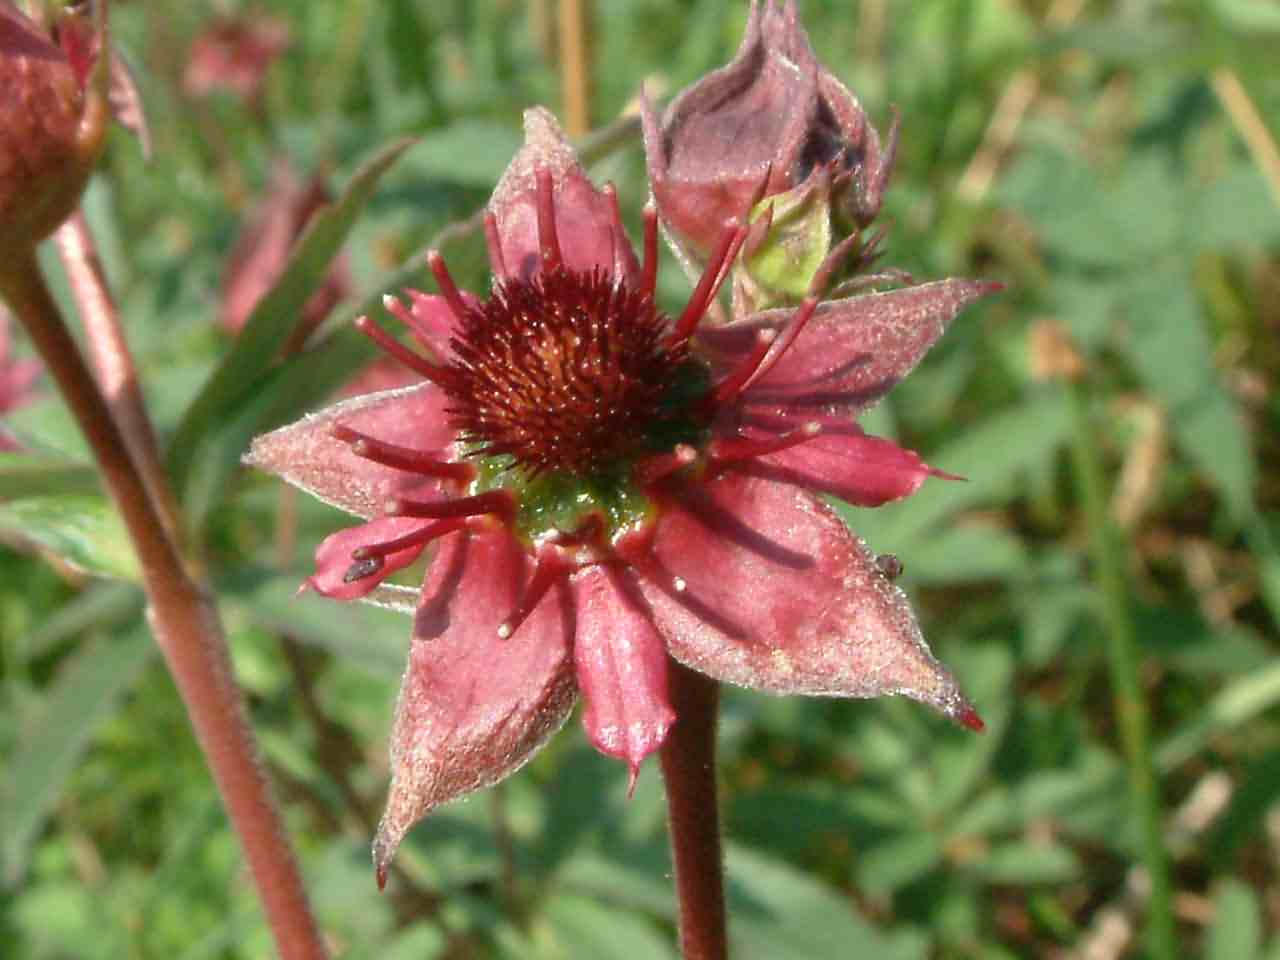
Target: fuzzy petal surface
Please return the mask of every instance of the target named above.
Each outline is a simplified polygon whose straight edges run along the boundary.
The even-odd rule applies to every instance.
[[[343,600],[359,599],[370,593],[390,574],[414,562],[424,549],[423,544],[394,552],[383,558],[383,565],[373,574],[347,582],[346,577],[353,565],[352,552],[357,548],[386,542],[409,534],[428,525],[432,521],[403,517],[380,517],[361,525],[340,530],[326,537],[316,549],[316,573],[307,580],[305,585],[326,597]]]
[[[332,427],[337,423],[376,438],[446,459],[453,459],[454,434],[444,411],[448,401],[442,391],[429,381],[419,385],[344,400],[284,427],[255,438],[243,462],[276,475],[328,504],[366,519],[382,515],[389,497],[431,490],[438,486],[419,475],[382,465],[354,454],[348,444],[332,436]]]
[[[966,305],[1002,288],[1000,284],[959,279],[950,279],[822,303],[803,331],[778,361],[743,394],[742,403],[747,409],[810,420],[817,412],[853,416],[873,406],[912,370]],[[793,314],[791,309],[769,310],[728,326],[701,331],[700,342],[718,362],[731,367],[736,359],[747,355],[759,330],[783,330]]]
[[[782,451],[744,462],[737,468],[743,472],[830,494],[856,506],[873,507],[904,498],[916,492],[928,476],[948,476],[932,469],[914,452],[900,447],[891,440],[868,435],[852,422],[827,417],[814,419],[821,425],[821,433],[813,439]],[[767,437],[771,431],[748,429],[747,435]],[[782,420],[788,429],[795,424]]]
[[[642,597],[628,594],[628,585],[604,566],[586,566],[571,579],[577,618],[574,651],[578,685],[585,702],[583,724],[592,743],[600,752],[628,762],[632,789],[643,759],[661,747],[676,716],[667,695],[667,656],[665,643],[655,627]]]
[[[408,666],[402,682],[391,737],[392,785],[372,851],[380,879],[405,833],[432,808],[500,780],[522,766],[568,716],[577,695],[570,649],[573,616],[565,590],[552,590],[508,640],[498,639],[498,626],[520,599],[521,582],[528,576],[529,561],[517,542],[497,528],[485,528],[478,532],[453,534],[443,538],[425,583],[416,618]]]
[[[564,262],[570,269],[589,272],[597,267],[636,283],[641,271],[628,237],[614,216],[614,205],[587,177],[553,114],[539,106],[524,112],[525,143],[505,171],[488,205],[497,222],[500,257],[490,257],[502,265],[508,275],[527,278],[536,273],[541,263],[537,222],[536,173],[541,168],[551,172],[555,221]],[[494,262],[495,274],[502,275],[498,263]]]
[[[904,594],[877,569],[874,554],[815,496],[791,486],[731,472],[666,507],[653,544],[657,563],[638,580],[671,653],[679,661],[716,679],[773,693],[865,697],[900,694],[930,705],[956,721],[972,726],[976,717],[951,674],[931,655]]]
[[[416,340],[429,351],[437,361],[445,362],[451,355],[450,339],[456,334],[460,319],[456,317],[443,296],[426,294],[416,290],[408,290],[411,306],[409,315],[412,321],[410,328]],[[478,308],[482,302],[474,295],[467,291],[459,291],[468,307]]]

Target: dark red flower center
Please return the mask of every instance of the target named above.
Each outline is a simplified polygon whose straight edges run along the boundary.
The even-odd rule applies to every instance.
[[[581,478],[606,472],[647,453],[664,418],[664,399],[689,361],[686,343],[667,343],[668,320],[655,309],[648,291],[636,291],[602,271],[576,272],[562,266],[536,275],[530,280],[512,279],[498,285],[489,300],[468,310],[452,343],[453,357],[439,380],[452,402],[449,412],[461,439],[481,457],[506,457],[530,476],[556,471]]]

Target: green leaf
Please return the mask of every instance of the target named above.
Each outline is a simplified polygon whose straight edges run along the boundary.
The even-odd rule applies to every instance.
[[[1213,736],[1236,728],[1280,702],[1280,662],[1277,662],[1229,685],[1219,692],[1188,724],[1165,740],[1156,751],[1156,760],[1160,770],[1170,771],[1189,759]]]
[[[970,869],[992,884],[1022,885],[1062,883],[1077,878],[1080,873],[1080,864],[1074,853],[1067,848],[1049,843],[1014,842],[997,845],[983,858],[970,865]]]
[[[29,848],[98,724],[111,713],[156,648],[149,633],[141,624],[117,639],[96,638],[63,665],[37,715],[23,718],[20,725],[26,732],[7,766],[3,798],[5,811],[0,820],[0,850],[3,854],[4,884],[12,890],[20,883],[26,868]]]
[[[323,598],[313,593],[298,594],[302,577],[263,576],[261,571],[246,570],[221,582],[218,589],[226,601],[226,617],[230,628],[245,620],[269,630],[286,632],[300,640],[328,649],[336,655],[379,675],[399,678],[405,667],[410,632],[407,620],[401,615],[372,607],[349,604]]]
[[[32,497],[0,505],[0,530],[39,544],[75,568],[91,575],[134,581],[140,580],[140,571],[126,530],[112,504],[102,496],[83,494],[70,494],[61,496]]]
[[[611,960],[670,960],[676,956],[666,937],[659,935],[653,924],[637,916],[580,896],[558,895],[548,900],[540,910],[540,921],[546,924],[555,949],[539,952],[541,956],[571,959],[585,957]]]
[[[926,956],[923,939],[911,934],[887,937],[863,921],[850,901],[791,867],[755,851],[731,845],[727,858],[728,897],[730,910],[730,930],[734,957],[740,960],[787,958],[791,960],[829,960],[833,957],[875,956],[878,960],[907,960]]]
[[[187,411],[169,450],[169,467],[179,494],[184,499],[194,478],[201,475],[216,490],[238,463],[239,450],[228,462],[226,455],[227,444],[221,436],[225,420],[239,421],[243,428],[245,399],[261,387],[263,378],[276,362],[279,351],[296,326],[302,306],[321,281],[329,265],[384,174],[414,141],[403,138],[384,148],[360,168],[337,201],[316,214],[297,243],[288,264],[279,281],[259,302],[233,347]],[[270,411],[262,405],[249,404],[259,416]],[[219,449],[212,457],[205,451],[211,445]],[[217,477],[209,478],[203,471],[214,471]]]
[[[1067,410],[1062,393],[1051,391],[1027,397],[1023,403],[982,420],[946,446],[929,453],[927,459],[933,465],[967,478],[965,482],[930,480],[910,499],[871,511],[835,504],[851,526],[873,544],[893,545],[887,548],[900,553],[910,569],[916,554],[932,551],[935,526],[954,513],[980,504],[1003,502],[1018,486],[1026,470],[1043,465],[1067,442],[1068,425]]]
[[[463,120],[442,129],[432,130],[406,162],[406,166],[416,175],[426,179],[446,180],[458,184],[488,191],[492,189],[523,142],[521,133],[511,126],[478,120]]]
[[[11,500],[36,495],[99,492],[100,486],[96,471],[89,465],[69,459],[24,452],[0,454],[0,500]]]
[[[1253,890],[1237,879],[1229,878],[1221,883],[1214,899],[1213,923],[1208,931],[1205,960],[1255,960],[1260,954],[1262,938],[1262,920],[1260,908]]]
[[[1228,865],[1244,844],[1262,836],[1263,820],[1280,797],[1280,750],[1273,750],[1250,765],[1239,788],[1234,791],[1227,809],[1214,824],[1204,846],[1210,853],[1211,861],[1221,867]]]
[[[143,609],[144,595],[138,586],[106,580],[89,584],[43,622],[27,637],[23,652],[29,660],[43,656],[69,639],[91,628],[108,629],[135,618]]]

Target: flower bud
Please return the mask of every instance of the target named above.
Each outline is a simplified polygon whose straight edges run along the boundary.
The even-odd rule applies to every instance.
[[[792,0],[783,4],[766,0],[752,5],[743,42],[734,60],[678,94],[660,121],[647,101],[643,108],[644,135],[649,173],[659,213],[679,254],[692,268],[704,262],[728,219],[743,216],[752,199],[763,191],[757,214],[773,204],[774,223],[747,245],[747,260],[754,254],[766,271],[761,281],[767,294],[773,277],[802,293],[834,241],[871,223],[878,212],[894,154],[896,123],[884,147],[856,97],[816,59]],[[779,290],[776,302],[788,297]]]
[[[106,94],[100,85],[88,83],[93,53],[83,22],[70,14],[59,24],[57,45],[34,24],[9,6],[0,5],[0,87],[6,100],[0,115],[0,258],[8,260],[12,252],[32,248],[50,234],[74,209],[100,152],[109,114]]]

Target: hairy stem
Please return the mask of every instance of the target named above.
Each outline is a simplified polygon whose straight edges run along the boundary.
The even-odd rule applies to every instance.
[[[314,960],[327,955],[308,905],[297,867],[265,779],[215,610],[187,575],[130,455],[129,449],[55,304],[31,248],[0,267],[0,291],[25,327],[93,451],[106,486],[122,516],[139,560],[150,606],[149,619],[244,850],[280,955],[284,960]]]
[[[131,456],[170,536],[179,537],[176,503],[164,473],[153,428],[146,410],[134,363],[121,327],[117,308],[109,289],[90,228],[82,212],[77,210],[56,232],[55,240],[85,331],[91,360],[109,409],[127,444]]]
[[[725,960],[728,954],[715,762],[715,742],[718,706],[718,684],[707,677],[669,659],[668,668],[671,701],[678,717],[661,751],[661,765],[665,781],[678,903],[681,949],[684,960]]]
[[[1169,870],[1163,834],[1161,803],[1153,762],[1149,731],[1149,709],[1140,678],[1136,638],[1124,568],[1124,553],[1116,529],[1108,513],[1103,475],[1094,428],[1089,420],[1087,386],[1077,383],[1070,385],[1073,417],[1075,479],[1088,523],[1095,578],[1102,594],[1108,656],[1116,718],[1127,762],[1132,814],[1140,825],[1141,856],[1150,879],[1151,889],[1146,937],[1153,960],[1170,960],[1177,955]]]

